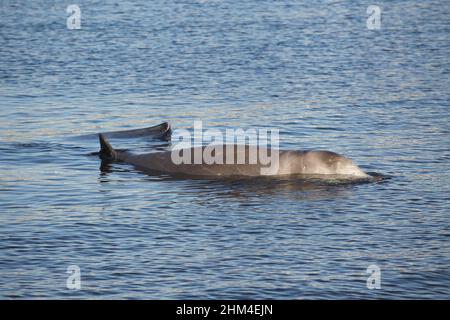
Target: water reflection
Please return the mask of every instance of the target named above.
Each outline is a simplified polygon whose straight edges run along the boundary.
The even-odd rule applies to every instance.
[[[204,199],[208,197],[227,199],[226,198],[243,201],[250,198],[257,198],[264,199],[268,196],[281,196],[298,200],[310,200],[331,199],[340,197],[344,197],[351,194],[353,188],[366,183],[374,183],[373,181],[349,179],[343,179],[334,175],[329,177],[319,176],[294,175],[278,177],[244,177],[240,176],[232,177],[206,177],[200,176],[174,175],[153,171],[147,169],[143,170],[127,164],[112,163],[107,161],[101,161],[100,170],[99,182],[106,183],[110,181],[107,175],[115,173],[128,173],[127,177],[132,180],[147,181],[147,183],[177,181],[183,182],[181,192],[186,189],[193,191],[199,199]],[[139,178],[137,177],[144,174],[145,178]],[[116,180],[115,176],[110,180]],[[123,182],[125,186],[126,189],[126,182]],[[177,189],[172,190],[176,193]]]

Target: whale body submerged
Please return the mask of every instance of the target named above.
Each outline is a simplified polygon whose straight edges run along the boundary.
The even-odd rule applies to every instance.
[[[250,151],[264,151],[269,153],[273,152],[267,149],[263,150],[256,146],[225,145],[221,148],[216,148],[214,158],[225,159],[229,150],[233,150],[234,160],[231,164],[225,160],[220,163],[175,163],[172,159],[172,151],[163,151],[141,154],[135,154],[126,150],[114,149],[103,134],[98,134],[101,148],[100,157],[105,161],[120,161],[131,164],[140,169],[167,174],[191,176],[259,176],[263,175],[274,176],[299,175],[323,175],[359,179],[369,179],[373,177],[368,175],[351,160],[339,154],[329,151],[308,151],[278,150],[277,165],[272,167],[259,161],[252,163],[249,159]],[[186,149],[182,149],[183,153],[189,153],[193,154],[197,151],[204,152],[205,146]],[[245,160],[242,164],[236,161],[239,157]]]

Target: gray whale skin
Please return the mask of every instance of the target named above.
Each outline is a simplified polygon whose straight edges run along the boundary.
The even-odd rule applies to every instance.
[[[101,159],[105,161],[120,161],[131,164],[140,169],[168,174],[172,174],[188,176],[213,176],[217,177],[224,176],[259,176],[263,175],[274,176],[299,175],[315,175],[327,177],[333,174],[333,178],[372,179],[373,177],[367,174],[362,170],[351,160],[339,154],[329,151],[307,151],[279,150],[278,164],[275,167],[272,163],[270,170],[269,165],[260,164],[259,160],[255,163],[249,163],[248,158],[250,148],[259,148],[255,146],[240,146],[234,145],[234,156],[236,160],[239,153],[245,152],[244,157],[246,161],[242,164],[238,164],[236,161],[232,164],[228,164],[224,160],[222,164],[215,163],[209,164],[204,163],[198,164],[175,164],[172,160],[171,155],[172,151],[163,151],[141,154],[135,154],[125,150],[114,149],[110,144],[104,134],[99,134],[99,139],[101,148],[100,153]],[[215,153],[215,157],[222,157],[226,160],[227,145],[220,149],[216,149]],[[196,148],[183,149],[183,152],[190,152],[194,154]],[[196,151],[203,152],[205,147],[196,147],[204,149]],[[262,174],[264,168],[267,168]]]

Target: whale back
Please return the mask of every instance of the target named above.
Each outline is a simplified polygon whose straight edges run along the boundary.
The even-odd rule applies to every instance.
[[[334,152],[328,151],[302,151],[297,156],[297,173],[306,174],[323,174],[344,175],[360,177],[369,177],[366,173],[359,168],[353,161],[346,157]]]
[[[228,146],[218,145],[211,149],[214,153],[214,160],[221,159],[220,163],[215,162],[207,163],[201,159],[197,165],[195,159],[196,150],[199,151],[200,156],[207,151],[209,147],[202,147],[183,149],[176,151],[190,154],[189,162],[174,162],[174,150],[170,151],[155,152],[144,154],[134,154],[122,149],[113,149],[103,134],[99,134],[99,140],[101,148],[99,155],[103,160],[110,161],[117,160],[126,162],[145,169],[161,172],[194,175],[229,176],[234,175],[252,176],[265,175],[307,174],[312,175],[342,175],[360,178],[371,178],[348,158],[330,151],[280,151],[280,158],[276,157],[276,166],[271,170],[262,172],[264,165],[255,158],[251,162],[249,154],[256,154],[259,148],[255,146],[242,146],[234,145]],[[232,147],[233,154],[231,163],[225,161],[228,147]],[[238,161],[238,155],[242,155],[243,162]]]

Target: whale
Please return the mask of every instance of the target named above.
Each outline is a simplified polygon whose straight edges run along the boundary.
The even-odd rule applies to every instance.
[[[169,141],[171,137],[172,131],[170,124],[166,122],[159,123],[161,124],[143,128],[126,130],[114,131],[100,132],[103,136],[109,139],[127,139],[142,138],[156,140],[160,140]],[[86,140],[97,139],[99,132],[95,133],[92,133],[74,136],[69,139],[73,140]]]
[[[157,139],[166,140],[170,140],[171,134],[172,132],[170,124],[168,122],[164,122],[160,124],[150,127],[136,129],[117,131],[113,131],[101,133],[104,137],[109,138],[121,139],[131,138],[148,137],[152,137]]]
[[[263,151],[269,154],[274,151],[255,146],[225,145],[221,148],[216,148],[214,156],[217,159],[226,159],[228,151],[233,154],[235,160],[230,163],[226,161],[219,163],[177,163],[173,161],[173,151],[160,151],[148,153],[134,153],[128,150],[118,149],[113,149],[105,134],[98,134],[100,146],[99,156],[105,162],[118,161],[130,164],[141,170],[158,173],[190,177],[201,176],[205,177],[258,176],[264,175],[271,176],[310,175],[338,178],[365,179],[373,179],[370,175],[366,173],[350,159],[335,152],[318,150],[278,150],[277,165],[270,169],[268,164],[260,161],[253,162],[249,161],[250,153]],[[205,146],[200,146],[178,150],[177,152],[186,153],[193,155],[197,152],[205,152]],[[246,160],[241,163],[236,160],[240,158]]]

